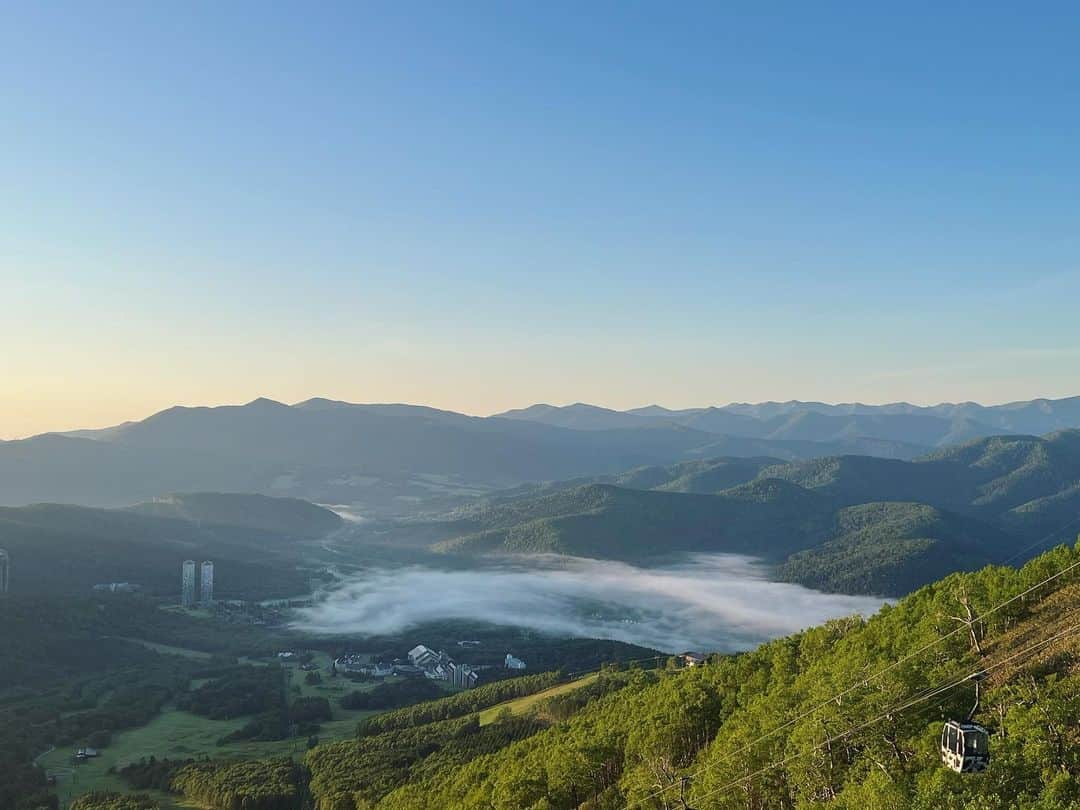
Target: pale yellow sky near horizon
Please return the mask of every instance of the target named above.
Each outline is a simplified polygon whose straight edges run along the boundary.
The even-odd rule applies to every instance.
[[[621,410],[656,403],[675,408],[790,399],[877,404],[902,400],[920,405],[969,400],[987,404],[1076,395],[1080,369],[1080,340],[1071,339],[1077,322],[1049,315],[1047,301],[1067,311],[1080,282],[1072,276],[1019,289],[972,294],[977,304],[957,313],[947,302],[929,299],[916,310],[778,305],[765,295],[723,299],[725,317],[681,316],[670,305],[611,312],[597,299],[570,299],[574,307],[532,316],[514,309],[527,295],[508,287],[498,304],[480,299],[448,303],[445,289],[418,300],[403,283],[387,301],[374,299],[362,284],[335,297],[306,285],[272,290],[289,303],[272,307],[268,292],[240,295],[210,274],[114,273],[91,284],[59,258],[49,272],[26,273],[0,265],[7,315],[0,323],[0,439],[14,439],[50,431],[96,428],[144,418],[169,406],[239,404],[263,396],[290,404],[317,396],[356,402],[407,402],[483,416],[540,402],[564,404],[580,401]],[[1056,334],[1033,337],[1015,315],[1022,308],[1029,317],[1043,317]],[[442,302],[436,313],[416,308]]]
[[[486,319],[482,312],[468,320],[346,318],[319,312],[315,303],[297,304],[288,317],[268,314],[263,308],[200,292],[180,313],[135,305],[128,290],[86,289],[74,279],[42,289],[21,289],[15,278],[10,315],[0,325],[0,406],[0,439],[14,439],[45,432],[101,427],[144,418],[169,406],[239,404],[262,396],[291,404],[317,396],[356,402],[407,402],[483,416],[536,403],[565,404],[580,401],[621,410],[656,403],[675,408],[790,399],[877,404],[902,400],[920,405],[969,400],[987,404],[1079,394],[1080,347],[1074,342],[1032,346],[1002,326],[996,346],[959,334],[962,327],[941,319],[955,334],[928,334],[940,344],[934,351],[897,338],[907,326],[890,324],[885,314],[873,326],[849,321],[871,317],[859,312],[829,331],[829,312],[803,314],[799,329],[814,333],[814,340],[795,340],[733,321],[720,322],[721,336],[713,337],[698,321],[653,325],[646,317],[606,323],[575,317],[536,333]]]

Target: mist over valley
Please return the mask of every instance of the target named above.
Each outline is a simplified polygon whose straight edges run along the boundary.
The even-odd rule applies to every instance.
[[[768,580],[767,569],[751,557],[724,554],[695,554],[678,563],[648,569],[621,562],[551,555],[488,560],[472,570],[442,569],[421,565],[370,569],[355,573],[318,598],[314,606],[300,610],[293,627],[301,632],[338,636],[397,635],[429,622],[457,619],[529,628],[550,635],[613,639],[674,653],[688,649],[729,652],[750,648],[770,638],[785,635],[839,616],[873,614],[882,604],[881,598],[820,593],[799,585]]]

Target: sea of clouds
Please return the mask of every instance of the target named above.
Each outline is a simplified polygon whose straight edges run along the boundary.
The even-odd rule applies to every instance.
[[[750,648],[767,639],[782,636],[838,616],[874,613],[885,601],[879,598],[826,594],[797,585],[768,581],[765,568],[750,557],[722,554],[700,554],[666,567],[642,568],[619,562],[551,556],[511,560],[473,570],[445,570],[422,566],[365,570],[321,596],[314,606],[301,610],[294,627],[312,633],[359,636],[397,633],[427,622],[451,619],[478,620],[533,629],[557,635],[616,639],[670,652],[690,649],[730,651]]]

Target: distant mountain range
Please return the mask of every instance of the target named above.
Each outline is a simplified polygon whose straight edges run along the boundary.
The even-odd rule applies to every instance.
[[[900,442],[923,447],[941,447],[991,435],[1018,434],[1039,435],[1066,428],[1080,427],[1080,396],[1056,400],[1040,399],[994,406],[965,403],[923,407],[902,403],[882,405],[842,404],[791,401],[673,410],[654,405],[625,411],[617,411],[581,403],[560,407],[543,404],[505,412],[498,416],[581,430],[631,429],[652,426],[678,426],[735,437],[780,441],[832,442],[871,439]]]
[[[444,526],[437,550],[456,553],[541,552],[641,561],[681,552],[728,552],[752,554],[774,562],[781,577],[822,589],[858,593],[901,594],[948,573],[1003,561],[1043,537],[1065,542],[1080,531],[1080,430],[1067,430],[1040,438],[1025,436],[984,438],[913,461],[856,456],[841,456],[789,463],[766,458],[740,459],[725,458],[630,470],[620,475],[541,486],[522,487],[459,510]]]
[[[489,491],[525,483],[617,474],[632,467],[727,457],[769,457],[788,462],[849,453],[910,460],[951,442],[997,433],[1023,432],[1042,433],[1065,426],[1080,426],[1080,397],[990,407],[968,404],[918,408],[907,405],[874,406],[771,403],[673,411],[654,406],[621,413],[585,405],[562,407],[540,406],[484,418],[410,405],[358,405],[317,398],[291,406],[261,398],[242,406],[171,408],[145,419],[100,430],[84,430],[0,443],[0,504],[17,505],[50,500],[103,507],[126,505],[174,491],[238,491],[298,497],[323,503],[352,504],[379,514],[444,509]]]
[[[930,445],[956,435],[960,425],[1038,427],[1071,419],[1077,399],[989,407],[962,405],[921,409],[792,403],[672,412],[653,407],[625,413],[575,405],[481,419],[414,405],[357,405],[317,399],[291,406],[266,400],[218,408],[174,408],[113,428],[0,443],[0,503],[61,502],[128,509],[95,509],[50,505],[0,510],[0,545],[18,553],[20,565],[62,581],[143,576],[151,588],[171,587],[176,556],[211,553],[234,568],[233,582],[257,583],[261,577],[244,562],[255,551],[293,560],[290,544],[335,530],[339,517],[306,501],[357,505],[375,514],[425,514],[436,519],[406,521],[402,533],[379,533],[380,539],[465,555],[497,551],[558,553],[640,561],[688,551],[748,553],[767,559],[784,578],[829,590],[896,594],[954,570],[1001,560],[1080,515],[1080,429],[1059,430],[1042,437],[1000,434],[934,450]],[[759,435],[732,436],[706,430],[734,426]],[[160,496],[170,491],[208,494]]]

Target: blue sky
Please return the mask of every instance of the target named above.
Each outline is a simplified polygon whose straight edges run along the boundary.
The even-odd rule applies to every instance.
[[[1076,394],[1080,368],[1080,13],[1074,5],[918,4],[872,9],[866,4],[510,3],[432,4],[10,4],[0,34],[0,280],[6,301],[0,337],[0,437],[138,418],[167,405],[329,396],[359,401],[412,401],[482,414],[539,401],[687,405],[768,399],[991,401]]]

